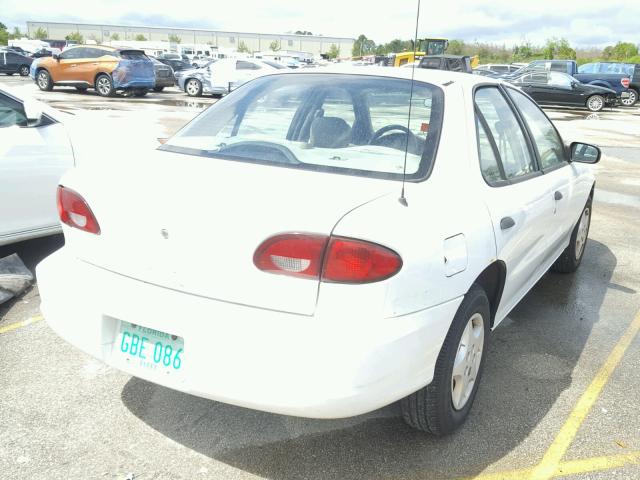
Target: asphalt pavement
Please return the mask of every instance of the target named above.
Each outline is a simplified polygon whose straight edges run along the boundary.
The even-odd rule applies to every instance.
[[[37,285],[20,297],[0,307],[0,479],[249,479],[298,480],[510,478],[640,479],[640,469],[640,235],[640,108],[606,111],[595,116],[580,110],[552,109],[547,111],[566,139],[583,139],[603,146],[604,158],[596,167],[597,185],[590,235],[582,265],[575,275],[546,274],[490,337],[485,374],[468,421],[455,435],[440,439],[409,429],[401,420],[397,403],[359,417],[340,420],[312,420],[264,413],[198,398],[133,378],[83,354],[56,336],[40,317]],[[176,88],[140,99],[118,97],[106,99],[69,90],[40,93],[28,79],[1,77],[0,83],[34,93],[54,106],[99,123],[107,119],[125,123],[146,142],[170,134],[216,99],[205,98],[192,101]],[[0,257],[17,251],[30,268],[64,243],[58,236],[0,248]]]

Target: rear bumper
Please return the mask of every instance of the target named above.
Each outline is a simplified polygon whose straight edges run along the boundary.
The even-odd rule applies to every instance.
[[[401,317],[356,319],[354,323],[367,324],[369,328],[353,327],[346,322],[266,310],[218,301],[179,292],[128,278],[74,259],[63,248],[37,265],[37,274],[45,319],[55,332],[77,348],[131,374],[171,388],[206,398],[263,411],[314,418],[341,418],[366,413],[398,400],[430,382],[439,351],[451,321],[462,299],[458,298],[444,304]],[[180,379],[158,379],[133,366],[121,367],[111,353],[121,320],[181,336],[184,340],[183,374]]]

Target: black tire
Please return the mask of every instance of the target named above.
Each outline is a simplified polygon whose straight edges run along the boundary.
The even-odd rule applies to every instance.
[[[15,73],[11,72],[7,72],[6,74],[7,76],[11,76]]]
[[[570,243],[552,266],[551,270],[558,273],[571,273],[575,272],[581,263],[586,247],[590,225],[592,209],[592,198],[590,197],[582,211],[580,216],[572,232],[570,239]],[[584,237],[578,242],[578,237],[580,233],[583,220],[587,221],[584,232]]]
[[[162,92],[164,88],[163,86],[157,86],[153,88],[154,92]]]
[[[94,87],[98,95],[104,97],[111,97],[115,95],[115,90],[112,79],[109,74],[101,73],[96,78]]]
[[[637,90],[633,89],[629,89],[629,91],[630,97],[622,100],[622,105],[626,107],[630,107],[635,105],[638,101],[639,96],[639,92]]]
[[[19,74],[22,76],[28,76],[30,72],[30,66],[28,65],[21,65],[19,69]]]
[[[599,95],[592,95],[587,99],[586,106],[589,111],[594,112],[599,112],[604,108],[605,104],[605,100],[603,96]]]
[[[86,87],[75,87],[78,92],[82,93],[86,93],[88,88]]]
[[[36,82],[41,91],[51,91],[53,88],[53,82],[50,75],[48,71],[44,69],[39,69],[36,74]]]
[[[137,97],[143,97],[147,95],[148,91],[147,89],[135,89],[134,92],[134,96]]]
[[[198,79],[194,78],[190,78],[185,81],[185,92],[190,96],[194,97],[198,97],[202,96],[203,89],[202,84]]]
[[[474,284],[466,295],[455,316],[437,359],[432,382],[428,385],[401,400],[401,409],[405,422],[412,427],[439,436],[447,435],[453,432],[463,424],[472,406],[481,378],[484,365],[490,328],[490,307],[486,294],[482,288]],[[476,313],[482,318],[483,335],[480,361],[472,388],[465,401],[459,409],[455,409],[452,395],[453,381],[453,368],[459,349],[460,341],[467,325],[473,318],[477,318]]]

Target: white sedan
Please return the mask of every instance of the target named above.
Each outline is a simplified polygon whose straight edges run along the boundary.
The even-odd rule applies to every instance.
[[[61,232],[61,228],[55,202],[57,185],[63,173],[74,165],[74,155],[70,141],[62,121],[62,114],[34,100],[23,98],[15,92],[0,88],[0,245],[6,244]]]
[[[471,407],[483,368],[487,337],[549,268],[562,272],[574,272],[584,256],[595,179],[588,164],[599,161],[600,150],[587,144],[565,145],[551,122],[530,98],[508,84],[468,74],[416,69],[414,88],[408,68],[374,68],[276,73],[251,81],[198,116],[156,151],[140,153],[127,169],[74,170],[64,177],[57,195],[67,244],[38,266],[43,313],[50,326],[73,345],[115,367],[158,384],[211,399],[260,410],[307,417],[334,418],[358,415],[400,400],[406,421],[412,426],[442,436],[461,426]]]
[[[231,58],[210,61],[207,65],[197,68],[176,72],[176,79],[179,88],[191,96],[200,96],[204,93],[222,95],[227,93],[248,81],[262,75],[272,73],[280,69],[286,70],[286,67],[275,62],[245,58],[241,59]]]

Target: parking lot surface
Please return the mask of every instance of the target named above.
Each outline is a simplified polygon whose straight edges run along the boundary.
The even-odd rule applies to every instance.
[[[597,182],[590,236],[583,262],[576,275],[547,274],[491,335],[485,373],[468,422],[455,434],[439,440],[404,426],[396,403],[363,416],[340,420],[312,420],[258,412],[186,395],[125,375],[81,353],[54,335],[40,315],[37,285],[17,299],[0,306],[0,477],[14,479],[206,479],[449,479],[462,478],[503,479],[513,478],[640,479],[640,334],[640,108],[590,113],[585,110],[547,109],[566,140],[585,140],[601,146],[605,155],[596,168]],[[193,100],[174,88],[142,98],[99,98],[93,93],[79,94],[69,88],[40,93],[29,79],[1,77],[0,85],[29,91],[38,98],[87,122],[114,138],[125,134],[157,146],[157,139],[171,134],[215,99],[208,97]],[[58,236],[0,248],[0,258],[17,251],[30,269],[65,241]]]

